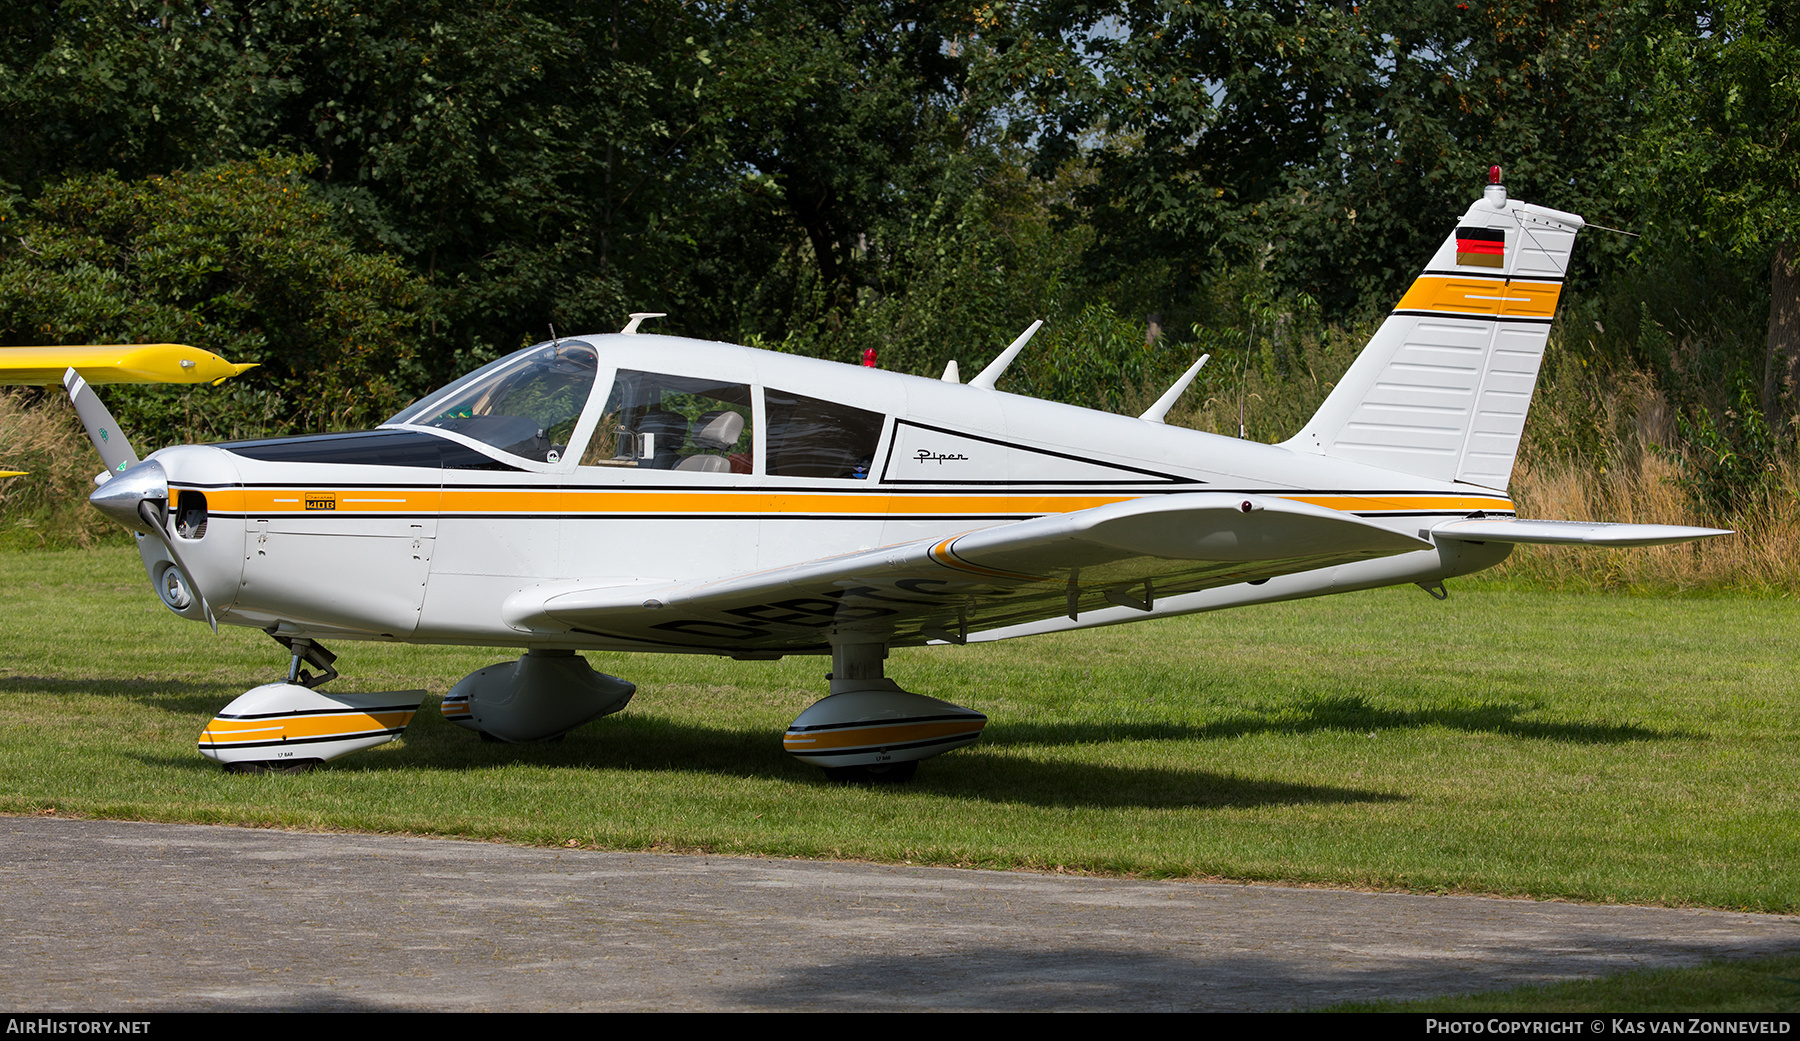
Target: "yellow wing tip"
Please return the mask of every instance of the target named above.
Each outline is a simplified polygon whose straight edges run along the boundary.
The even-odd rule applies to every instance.
[[[232,377],[259,366],[261,363],[230,363],[220,359],[223,364],[228,367],[231,371],[211,381],[212,385],[217,386]]]

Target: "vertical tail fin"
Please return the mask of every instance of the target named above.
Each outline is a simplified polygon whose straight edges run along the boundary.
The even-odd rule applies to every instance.
[[[1463,217],[1306,427],[1285,444],[1289,448],[1378,466],[1419,476],[1504,490],[1508,482],[1576,234],[1585,223],[1580,216],[1509,200],[1503,187],[1493,183]]]

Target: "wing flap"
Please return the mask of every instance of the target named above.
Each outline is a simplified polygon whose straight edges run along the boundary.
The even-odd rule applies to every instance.
[[[1632,547],[1668,545],[1731,534],[1730,530],[1667,525],[1515,519],[1453,521],[1433,528],[1431,533],[1438,538],[1472,542],[1494,542],[1527,544]]]
[[[629,587],[577,583],[516,594],[502,608],[507,623],[525,632],[575,631],[651,643],[731,651],[807,650],[825,647],[832,630],[853,629],[875,632],[896,645],[965,637],[972,631],[1124,604],[1150,610],[1156,598],[1424,548],[1430,543],[1335,510],[1271,497],[1195,493],[1150,497],[830,558],[711,582]]]

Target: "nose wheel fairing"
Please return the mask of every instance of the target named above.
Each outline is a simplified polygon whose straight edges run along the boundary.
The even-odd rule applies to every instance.
[[[234,700],[205,727],[197,743],[201,754],[230,768],[284,768],[312,761],[322,762],[391,741],[403,734],[427,692],[420,690],[343,694],[330,694],[287,681],[257,686]]]

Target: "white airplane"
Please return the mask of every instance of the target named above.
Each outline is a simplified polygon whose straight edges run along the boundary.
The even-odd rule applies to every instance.
[[[830,654],[829,695],[800,714],[785,733],[786,751],[841,778],[904,780],[920,760],[976,741],[987,718],[970,709],[905,691],[883,673],[889,647],[986,641],[1413,582],[1442,598],[1444,580],[1500,563],[1517,543],[1656,545],[1727,533],[1716,529],[1520,520],[1505,492],[1580,217],[1511,200],[1497,182],[1471,206],[1312,420],[1292,439],[1274,446],[1169,427],[1161,421],[1201,363],[1140,417],[1119,416],[1003,393],[994,385],[1034,328],[966,385],[710,342],[637,332],[552,339],[499,360],[426,397],[374,431],[161,449],[143,462],[96,437],[111,475],[90,499],[135,532],[153,586],[169,610],[191,620],[261,628],[292,652],[288,676],[238,697],[201,734],[200,752],[235,769],[302,768],[400,735],[425,692],[332,695],[319,687],[337,674],[325,639],[523,647],[523,657],[466,676],[441,703],[447,718],[501,742],[545,740],[624,707],[636,688],[588,668],[580,650],[721,654],[741,659]]]

